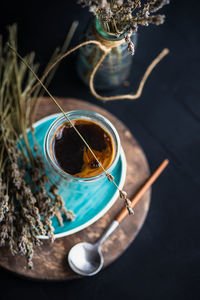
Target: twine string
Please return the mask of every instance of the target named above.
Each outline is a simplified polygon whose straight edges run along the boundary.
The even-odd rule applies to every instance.
[[[95,36],[97,40],[91,40],[83,42],[68,51],[61,56],[53,63],[51,65],[43,75],[40,80],[43,81],[51,70],[61,61],[66,57],[80,48],[87,45],[91,44],[95,45],[101,49],[103,53],[90,75],[89,83],[89,87],[91,92],[93,96],[100,100],[104,101],[119,100],[128,99],[133,100],[138,99],[141,95],[145,84],[149,76],[158,63],[169,53],[169,49],[165,48],[160,53],[151,63],[147,68],[140,82],[137,90],[135,94],[125,94],[113,96],[102,96],[95,91],[94,82],[94,78],[100,66],[104,60],[107,54],[114,48],[126,42],[125,41],[124,38],[120,40],[115,41],[111,41],[104,38],[98,34],[93,30]],[[30,95],[40,83],[39,80],[30,90],[28,95]]]
[[[109,52],[110,50],[108,49],[98,41],[94,40],[89,40],[91,41],[87,41],[83,42],[80,44],[69,50],[58,58],[54,63],[52,63],[45,73],[43,75],[39,81],[31,88],[28,95],[32,94],[32,93],[37,87],[40,83],[40,81],[42,82],[53,68],[61,61],[67,56],[74,52],[80,48],[86,45],[91,44],[97,45],[101,50],[105,52]]]
[[[117,100],[128,99],[133,100],[137,99],[141,96],[145,83],[147,80],[152,71],[159,62],[169,53],[169,49],[166,48],[162,50],[162,51],[151,63],[147,68],[139,84],[139,86],[135,94],[127,94],[112,96],[102,96],[96,92],[95,88],[94,87],[94,79],[95,75],[104,59],[107,54],[107,53],[104,52],[94,68],[90,76],[89,84],[90,90],[93,95],[100,100],[105,101]]]

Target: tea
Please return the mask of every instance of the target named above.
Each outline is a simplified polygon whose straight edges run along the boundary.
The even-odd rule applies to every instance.
[[[53,137],[52,142],[52,155],[54,160],[59,167],[65,172],[76,177],[82,178],[86,178],[95,176],[101,174],[103,171],[99,164],[85,144],[69,122],[66,122],[59,127],[56,131]],[[104,169],[108,169],[112,162],[114,157],[114,148],[112,139],[109,133],[102,127],[96,123],[88,120],[82,119],[77,119],[71,121],[86,141],[104,168]]]

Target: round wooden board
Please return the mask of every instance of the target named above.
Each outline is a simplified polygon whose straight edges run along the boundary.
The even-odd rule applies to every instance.
[[[54,243],[50,245],[49,241],[44,241],[43,245],[35,249],[33,262],[34,264],[34,270],[27,269],[26,259],[20,255],[12,256],[6,247],[0,248],[0,266],[19,275],[27,277],[31,279],[44,280],[62,280],[80,278],[69,267],[67,261],[67,255],[71,247],[75,244],[82,241],[95,242],[101,235],[106,228],[123,206],[123,201],[119,198],[110,210],[101,218],[93,224],[85,229],[75,234],[62,238],[56,239]],[[96,111],[109,119],[117,129],[120,136],[122,146],[125,152],[127,163],[127,174],[124,190],[128,193],[130,200],[138,189],[150,175],[148,164],[145,156],[141,148],[125,125],[110,113],[99,107],[86,102],[74,99],[60,99],[59,97],[58,101],[65,111],[80,109]],[[148,190],[136,207],[134,216],[129,216],[125,219],[111,236],[107,239],[103,245],[102,250],[105,262],[104,267],[110,264],[120,256],[135,238],[142,226],[149,208],[151,190]],[[58,112],[54,103],[48,98],[41,98],[37,116],[37,121],[45,116]]]

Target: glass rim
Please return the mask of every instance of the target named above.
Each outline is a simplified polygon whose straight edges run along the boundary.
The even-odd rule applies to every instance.
[[[45,135],[44,142],[44,151],[45,157],[48,162],[61,176],[67,178],[65,179],[69,179],[77,181],[93,181],[101,178],[107,175],[105,173],[103,170],[100,174],[90,177],[80,177],[74,176],[62,170],[62,168],[58,166],[58,165],[53,158],[50,152],[50,150],[52,142],[52,138],[50,138],[50,136],[54,130],[58,128],[60,125],[64,124],[64,122],[58,125],[58,123],[64,121],[68,122],[66,118],[61,112],[56,119],[52,122],[47,131]],[[71,111],[65,112],[66,114],[69,118],[73,116],[80,115],[79,118],[83,118],[83,119],[88,117],[90,118],[94,117],[93,123],[97,122],[96,123],[102,127],[104,122],[105,124],[105,128],[109,133],[110,134],[112,139],[115,138],[115,141],[113,140],[116,149],[115,150],[115,155],[110,165],[106,170],[106,173],[110,173],[113,170],[117,163],[119,158],[120,152],[120,139],[117,131],[113,124],[105,117],[102,115],[93,111],[87,110],[73,110]],[[98,124],[99,119],[102,123]]]
[[[94,19],[94,21],[95,31],[96,29],[98,33],[104,38],[111,41],[119,41],[123,39],[125,35],[123,32],[119,37],[118,35],[118,37],[113,34],[110,34],[106,32],[103,30],[100,22],[96,16]]]

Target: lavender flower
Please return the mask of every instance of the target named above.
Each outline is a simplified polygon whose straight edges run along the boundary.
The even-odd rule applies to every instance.
[[[49,179],[45,172],[45,168],[42,156],[36,140],[34,136],[34,130],[31,131],[35,144],[32,152],[29,142],[26,129],[30,124],[30,115],[33,105],[32,98],[38,97],[38,91],[35,90],[35,94],[29,95],[30,88],[34,92],[34,81],[31,72],[25,67],[23,62],[17,61],[16,55],[5,45],[0,53],[1,68],[0,85],[0,104],[1,108],[0,113],[0,213],[0,246],[9,246],[10,250],[13,255],[19,253],[27,258],[29,268],[33,268],[33,260],[34,246],[38,246],[42,244],[38,237],[40,235],[49,235],[53,242],[54,236],[54,230],[51,219],[56,213],[62,218],[64,205],[64,201],[58,197],[58,189],[54,188],[54,196],[53,198],[48,185]],[[14,25],[9,27],[9,35],[8,42],[16,47],[17,43],[16,38],[17,27]],[[33,61],[34,55],[30,54],[28,58],[33,69],[37,70],[38,66]],[[85,5],[92,5],[97,8],[101,1],[85,1]],[[63,48],[63,52],[56,54],[60,55],[67,50]],[[21,144],[21,136],[25,141]],[[55,61],[55,54],[53,58]]]
[[[161,9],[161,8],[167,4],[169,4],[169,0],[146,0],[142,6],[143,1],[137,0],[132,1],[130,0],[124,1],[126,0],[114,1],[109,0],[101,1],[81,0],[77,2],[84,7],[88,7],[89,9],[95,16],[100,22],[102,29],[107,33],[113,35],[117,37],[122,36],[130,36],[138,30],[138,25],[147,26],[150,24],[158,25],[163,24],[165,15],[154,15],[154,13]],[[128,50],[131,55],[134,55],[134,46],[132,42],[128,40]]]

